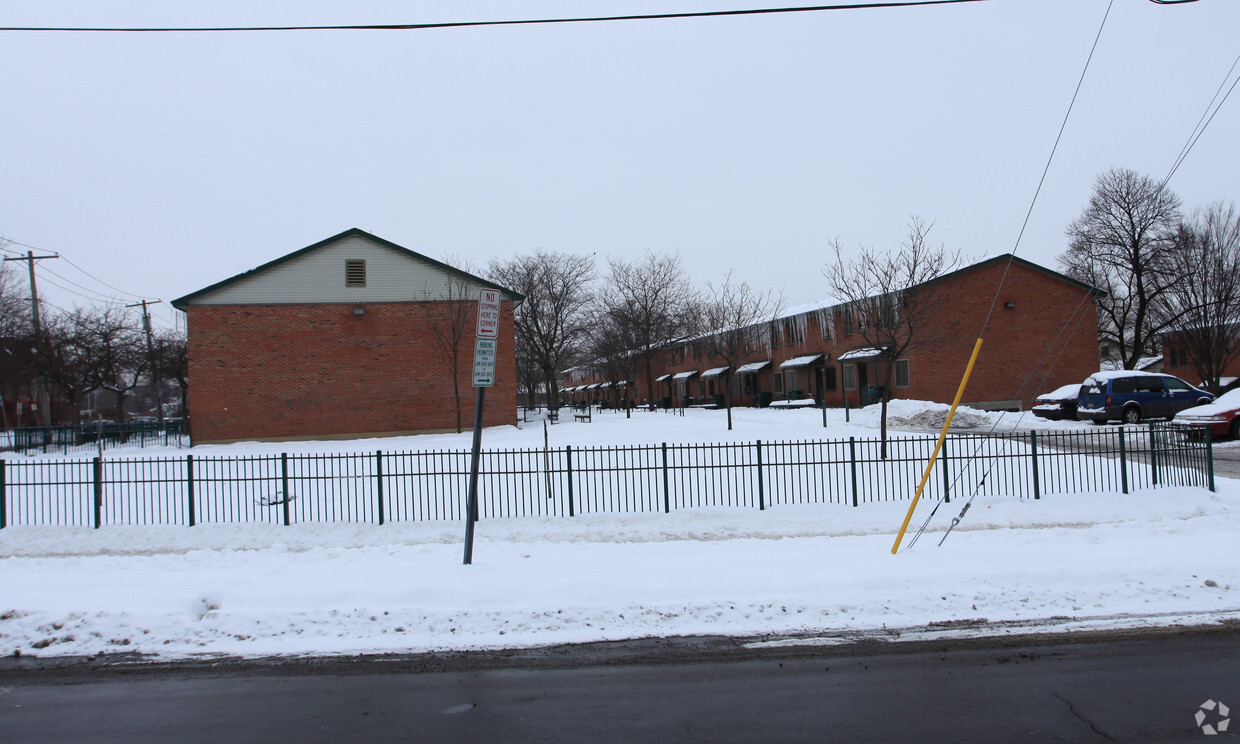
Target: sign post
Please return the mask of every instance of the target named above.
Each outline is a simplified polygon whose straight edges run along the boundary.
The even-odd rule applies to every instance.
[[[475,341],[473,373],[473,384],[477,391],[476,396],[475,414],[467,504],[464,564],[469,566],[472,562],[474,526],[478,518],[478,499],[477,492],[485,392],[486,388],[494,385],[497,354],[501,296],[499,290],[483,289],[480,293],[478,309],[477,337]]]

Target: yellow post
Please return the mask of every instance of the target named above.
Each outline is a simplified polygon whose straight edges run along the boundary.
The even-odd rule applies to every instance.
[[[922,478],[918,486],[913,500],[891,550],[892,554],[896,554],[911,520],[913,514],[939,454],[953,418],[962,398],[982,345],[983,340],[979,336],[955,397]]]

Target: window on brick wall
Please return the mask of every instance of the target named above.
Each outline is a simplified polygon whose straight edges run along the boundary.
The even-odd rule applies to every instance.
[[[894,368],[894,385],[898,388],[907,388],[911,386],[909,362],[906,358],[900,360],[896,360]]]
[[[345,259],[345,283],[347,287],[366,287],[366,261],[363,259]]]
[[[857,389],[857,370],[856,365],[848,364],[842,367],[843,387],[844,391],[852,391]]]

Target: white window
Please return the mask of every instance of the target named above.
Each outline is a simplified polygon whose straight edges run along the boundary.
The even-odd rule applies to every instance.
[[[852,391],[857,389],[857,367],[853,364],[848,364],[843,366],[842,370],[843,384],[844,391]]]
[[[894,368],[894,383],[896,388],[906,388],[910,387],[910,379],[909,362],[906,358],[900,360],[896,360]]]

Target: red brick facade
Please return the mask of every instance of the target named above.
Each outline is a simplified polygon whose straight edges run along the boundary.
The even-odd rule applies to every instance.
[[[191,421],[195,443],[261,440],[336,438],[456,430],[456,414],[452,382],[428,327],[427,308],[445,308],[447,303],[402,302],[398,303],[364,303],[364,315],[354,315],[355,304],[241,305],[191,305],[187,308]],[[503,301],[495,387],[488,389],[484,425],[516,425],[516,369],[513,330],[513,302]],[[462,342],[459,378],[463,428],[472,428],[476,392],[472,384],[473,337],[471,326]]]
[[[892,387],[891,397],[951,403],[986,318],[990,314],[980,355],[963,400],[983,408],[1027,408],[1038,394],[1081,380],[1099,369],[1096,307],[1089,289],[1060,275],[1019,259],[1010,264],[1005,256],[971,266],[941,279],[935,290],[947,299],[931,324],[919,329],[906,355],[909,385]],[[768,352],[764,349],[756,350],[749,361],[771,360],[771,365],[758,374],[742,376],[734,385],[734,405],[756,405],[761,393],[775,400],[810,397],[833,406],[862,404],[862,387],[882,384],[886,362],[878,359],[838,361],[840,356],[867,344],[859,333],[848,334],[840,312],[835,314],[835,332],[825,339],[818,324],[820,315],[810,311],[806,320],[803,339],[785,337]],[[685,383],[657,382],[653,400],[671,398],[672,405],[680,405],[686,391],[692,402],[709,401],[723,390],[723,378],[707,379],[695,377]],[[700,373],[725,363],[696,354],[692,343],[673,346],[656,358],[656,376],[695,370]],[[777,386],[780,365],[787,360],[822,353],[824,360],[785,375]],[[572,398],[592,397],[617,402],[616,389],[570,392]],[[641,374],[628,396],[637,403],[651,398]],[[570,375],[567,386],[600,381],[585,374]],[[852,366],[858,383],[845,391],[845,366]],[[1002,279],[1003,289],[995,303],[995,291]]]

